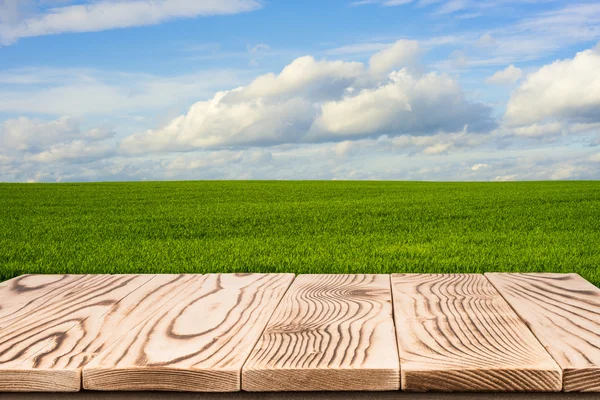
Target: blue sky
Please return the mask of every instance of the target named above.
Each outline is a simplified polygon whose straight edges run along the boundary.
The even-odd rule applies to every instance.
[[[479,180],[600,179],[600,5],[596,2],[568,2],[548,0],[374,0],[370,1],[144,0],[0,0],[0,180],[17,182],[194,179],[354,179]]]

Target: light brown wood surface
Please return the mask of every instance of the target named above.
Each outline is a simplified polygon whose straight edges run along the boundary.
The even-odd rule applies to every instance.
[[[253,391],[363,390],[399,390],[399,365],[393,325],[389,275],[300,275],[295,280],[272,317],[264,333],[243,368],[242,390]]]
[[[561,370],[530,331],[496,290],[483,275],[450,275],[394,274],[392,280],[395,320],[402,374],[402,389],[413,391],[560,391],[562,384]]]
[[[118,302],[153,278],[149,275],[89,275],[72,285],[68,284],[58,290],[41,305],[31,312],[0,330],[0,391],[79,391],[81,384],[81,373],[78,367],[81,362],[87,359],[85,352],[91,350],[81,343],[91,343],[98,332],[98,320],[104,315],[110,312]]]
[[[76,289],[78,284],[90,278],[86,275],[23,275],[4,282],[0,283],[0,330],[5,327],[19,321],[33,312],[38,309],[43,309],[48,306],[48,302],[55,302],[57,298],[68,294],[68,288]]]
[[[489,273],[487,277],[530,328],[563,370],[563,386],[565,391],[579,391],[600,392],[600,290],[576,274],[517,274]]]
[[[241,368],[266,325],[269,318],[293,279],[293,274],[211,274],[202,276],[163,306],[156,309],[153,315],[91,361],[83,368],[83,385],[85,389],[98,390],[159,390],[213,392],[240,391]]]
[[[163,390],[208,392],[257,391],[386,390],[402,389],[413,391],[561,391],[600,392],[600,290],[576,274],[491,274],[481,275],[434,275],[408,274],[384,275],[308,275],[272,274],[150,275],[27,275],[0,283],[0,391],[78,391],[83,387],[90,390]]]

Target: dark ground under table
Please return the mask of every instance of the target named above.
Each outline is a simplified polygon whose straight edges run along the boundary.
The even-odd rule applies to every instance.
[[[170,392],[103,392],[83,391],[76,393],[5,393],[1,395],[3,400],[114,400],[248,400],[367,400],[501,400],[600,400],[600,393],[432,393],[412,393],[396,391],[390,392],[275,392],[263,393],[255,392],[219,393],[192,393]]]

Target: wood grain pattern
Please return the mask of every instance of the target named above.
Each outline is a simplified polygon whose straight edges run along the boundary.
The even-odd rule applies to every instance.
[[[402,373],[402,389],[413,391],[561,391],[561,370],[507,303],[483,275],[451,275],[393,274],[392,287],[396,328]]]
[[[242,389],[248,391],[302,391],[325,390],[399,390],[399,365],[393,325],[389,275],[300,275],[295,280],[272,317],[260,340],[243,368]]]
[[[156,310],[153,315],[112,346],[101,353],[83,368],[83,385],[85,389],[98,390],[168,390],[175,391],[224,392],[239,391],[242,366],[266,325],[269,318],[293,279],[294,274],[213,274],[203,276],[172,299],[164,306]]]
[[[576,274],[508,274],[492,273],[485,275],[525,322],[563,370],[563,390],[571,391],[600,392],[600,290]]]
[[[29,315],[37,309],[47,306],[49,302],[56,301],[57,297],[61,297],[68,293],[67,288],[75,288],[82,282],[91,277],[87,275],[23,275],[4,282],[0,283],[0,330],[16,321],[18,321]]]
[[[94,338],[105,337],[111,333],[101,335],[98,329],[99,325],[98,320],[111,311],[116,304],[131,293],[152,279],[152,275],[90,275],[78,281],[76,285],[65,285],[61,290],[57,290],[54,297],[47,299],[43,306],[37,307],[34,311],[0,330],[0,391],[79,391],[81,384],[81,364],[86,361],[91,350],[85,344],[94,344]]]

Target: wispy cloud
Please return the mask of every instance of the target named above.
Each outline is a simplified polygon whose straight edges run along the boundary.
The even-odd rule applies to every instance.
[[[385,49],[390,47],[396,42],[403,39],[396,37],[391,37],[389,38],[381,38],[377,41],[368,41],[344,45],[332,48],[322,51],[322,54],[328,55],[341,56],[359,54],[371,54]],[[444,46],[457,45],[465,42],[466,38],[460,35],[448,35],[444,36],[439,36],[419,38],[414,38],[411,40],[418,40],[419,46],[425,50],[437,47]]]
[[[346,45],[326,50],[322,53],[329,55],[343,55],[367,53],[371,53],[382,50],[390,46],[391,43],[357,43],[355,44]]]
[[[550,56],[573,45],[583,44],[587,45],[600,39],[600,4],[594,3],[561,4],[552,0],[494,0],[482,2],[476,2],[463,0],[415,2],[416,7],[436,7],[432,14],[433,21],[451,15],[455,18],[469,18],[494,12],[495,7],[514,10],[522,3],[546,3],[552,6],[552,10],[541,11],[537,10],[516,14],[517,19],[510,23],[500,26],[491,26],[479,31],[473,29],[466,31],[455,30],[446,35],[416,38],[424,49],[446,46],[454,48],[451,59],[435,61],[432,67],[448,72],[453,72],[475,68],[487,68],[527,62]],[[355,43],[346,44],[325,50],[322,54],[341,56],[353,54],[365,54],[384,49],[399,38],[389,37],[387,38],[366,38]],[[456,57],[460,53],[462,62],[457,62]]]
[[[4,0],[0,5],[0,15],[6,14],[0,21],[0,43],[5,45],[13,43],[20,38],[57,34],[68,32],[93,32],[113,29],[157,24],[166,21],[177,19],[203,16],[235,14],[252,11],[262,7],[262,2],[258,0],[156,0],[152,1],[132,0],[113,1],[109,0],[101,0],[83,4],[64,5],[49,8],[39,7],[39,4],[21,0]]]
[[[356,0],[358,1],[353,1],[349,4],[352,6],[358,6],[372,4],[377,4],[388,7],[397,6],[408,4],[413,2],[415,0]]]
[[[61,115],[81,115],[113,113],[141,113],[161,109],[177,109],[187,106],[192,99],[211,95],[224,85],[238,84],[244,81],[245,74],[236,70],[209,70],[174,76],[160,76],[144,73],[128,73],[90,69],[30,67],[0,71],[0,113],[6,113],[32,115],[42,114]]]
[[[546,57],[552,56],[562,50],[571,46],[585,44],[597,41],[600,37],[600,4],[583,3],[568,5],[551,11],[547,11],[524,17],[506,26],[489,28],[484,32],[473,33],[462,35],[463,40],[461,44],[460,50],[465,57],[465,62],[459,66],[452,59],[435,62],[434,67],[445,71],[464,70],[471,68],[499,66],[503,66],[536,60]]]

